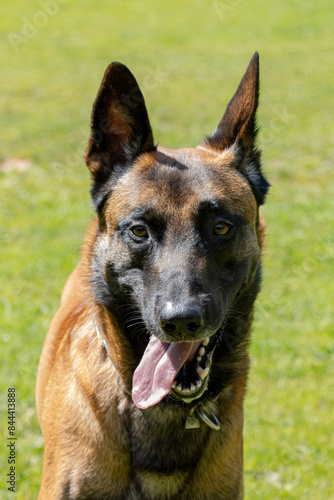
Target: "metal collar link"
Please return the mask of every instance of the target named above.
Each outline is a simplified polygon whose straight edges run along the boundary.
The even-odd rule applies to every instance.
[[[212,411],[209,412],[205,410],[203,401],[199,403],[199,404],[190,409],[188,416],[185,423],[185,429],[195,429],[200,427],[200,419],[210,428],[219,432],[220,428],[220,424],[217,418]]]

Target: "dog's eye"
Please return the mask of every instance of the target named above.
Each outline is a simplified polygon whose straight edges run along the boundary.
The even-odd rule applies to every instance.
[[[214,231],[215,235],[222,236],[226,235],[229,231],[230,231],[231,227],[230,225],[224,222],[220,221],[221,222],[216,223],[214,227]]]
[[[147,231],[144,226],[139,225],[131,227],[131,230],[134,235],[139,238],[146,238],[148,235]]]

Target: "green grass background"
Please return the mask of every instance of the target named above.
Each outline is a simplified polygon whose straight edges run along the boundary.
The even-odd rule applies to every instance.
[[[31,165],[27,171],[0,171],[0,281],[1,440],[0,444],[1,498],[36,499],[41,478],[43,441],[36,417],[34,391],[38,361],[46,331],[58,304],[63,283],[77,262],[82,236],[92,214],[89,197],[89,175],[82,158],[88,137],[90,110],[104,71],[111,60],[118,60],[128,65],[138,79],[146,99],[156,140],[171,147],[193,146],[214,129],[243,74],[254,51],[259,50],[261,63],[260,143],[263,150],[264,168],[273,186],[263,211],[268,223],[263,289],[258,302],[251,349],[252,365],[245,407],[245,498],[250,500],[295,499],[325,500],[334,498],[333,470],[334,448],[333,430],[334,364],[333,322],[333,270],[334,138],[333,131],[334,87],[333,38],[334,3],[329,0],[280,1],[212,0],[126,1],[15,0],[0,3],[1,66],[0,95],[1,110],[0,161],[15,157],[30,159]],[[5,481],[8,466],[6,410],[8,386],[17,388],[17,494],[7,492]]]

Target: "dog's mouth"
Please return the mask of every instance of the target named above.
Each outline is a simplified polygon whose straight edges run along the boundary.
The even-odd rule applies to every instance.
[[[200,398],[207,388],[213,353],[220,339],[223,330],[223,326],[216,334],[201,341],[195,342],[186,342],[166,343],[152,335],[144,354],[133,376],[132,397],[134,402],[138,408],[146,409],[160,402],[168,393],[174,398],[189,403],[194,400]]]
[[[174,380],[171,391],[171,395],[177,399],[180,399],[186,402],[190,402],[195,399],[199,399],[206,390],[210,371],[213,351],[217,344],[217,335],[212,338],[205,338],[200,344],[195,354],[193,359],[185,362],[177,374]]]

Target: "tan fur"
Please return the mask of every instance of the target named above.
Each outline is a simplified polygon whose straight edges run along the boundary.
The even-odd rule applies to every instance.
[[[80,263],[69,278],[64,288],[60,307],[53,320],[44,345],[39,367],[36,394],[38,412],[47,445],[44,454],[44,464],[46,472],[43,476],[39,499],[58,499],[57,491],[67,478],[67,464],[76,464],[71,476],[71,482],[80,484],[87,471],[96,478],[96,492],[113,491],[116,498],[123,493],[120,485],[115,492],[112,477],[117,477],[125,492],[132,480],[130,445],[121,415],[131,414],[129,398],[116,382],[117,374],[115,368],[103,349],[96,335],[93,317],[97,318],[99,325],[112,349],[112,357],[124,388],[131,390],[131,375],[134,369],[129,348],[117,329],[110,321],[110,317],[94,304],[87,282],[90,256],[98,224],[95,218],[88,232]],[[187,499],[202,500],[201,485],[205,485],[204,489],[209,498],[218,491],[228,491],[228,485],[242,480],[242,450],[243,402],[246,386],[248,366],[245,366],[244,376],[239,380],[237,385],[219,400],[223,412],[227,401],[234,403],[229,410],[231,419],[222,436],[213,435],[196,470],[196,476],[191,478],[180,471],[168,476],[153,472],[139,472],[137,479],[148,494],[162,487],[172,495],[187,484]],[[261,248],[264,242],[264,223],[262,217],[258,231]],[[57,422],[57,429],[43,417],[45,413],[53,416],[53,421]],[[78,433],[87,445],[78,447],[76,437]],[[106,442],[103,430],[106,426],[110,431]],[[133,418],[140,410],[134,409]],[[241,489],[237,499],[242,498]],[[48,461],[54,465],[47,467]]]
[[[38,500],[243,500],[243,407],[249,364],[247,351],[255,299],[259,289],[261,274],[261,256],[265,243],[265,223],[259,212],[269,186],[261,172],[258,150],[253,146],[256,133],[255,120],[258,98],[258,58],[255,54],[216,131],[198,147],[175,150],[155,147],[144,101],[133,75],[122,64],[114,63],[108,67],[94,105],[91,125],[92,131],[86,154],[86,162],[93,179],[92,197],[97,213],[88,230],[79,264],[70,276],[63,290],[60,307],[53,319],[45,341],[38,370],[36,397],[38,416],[45,440],[42,482]],[[191,341],[196,350],[200,344],[208,346],[203,358],[185,359],[183,368],[190,372],[180,395],[168,386],[163,397],[147,407],[133,402],[131,393],[134,371],[142,359],[149,338],[165,342]],[[182,287],[188,295],[183,295],[183,328],[173,334],[167,328],[177,317],[163,321],[163,307],[167,304],[175,308],[182,295]],[[214,430],[198,417],[198,429],[188,429],[186,424],[191,411],[215,416],[221,427]],[[133,229],[138,224],[153,225],[151,237],[147,228],[145,250]],[[198,362],[207,362],[203,385],[189,387],[193,375],[202,373]],[[141,331],[128,324],[117,307],[129,315],[131,320],[146,322]],[[196,322],[199,316],[189,310],[190,298],[201,305],[201,324]],[[218,224],[233,230],[226,237],[217,230]],[[154,292],[144,294],[147,281]],[[173,295],[167,293],[173,279]]]

